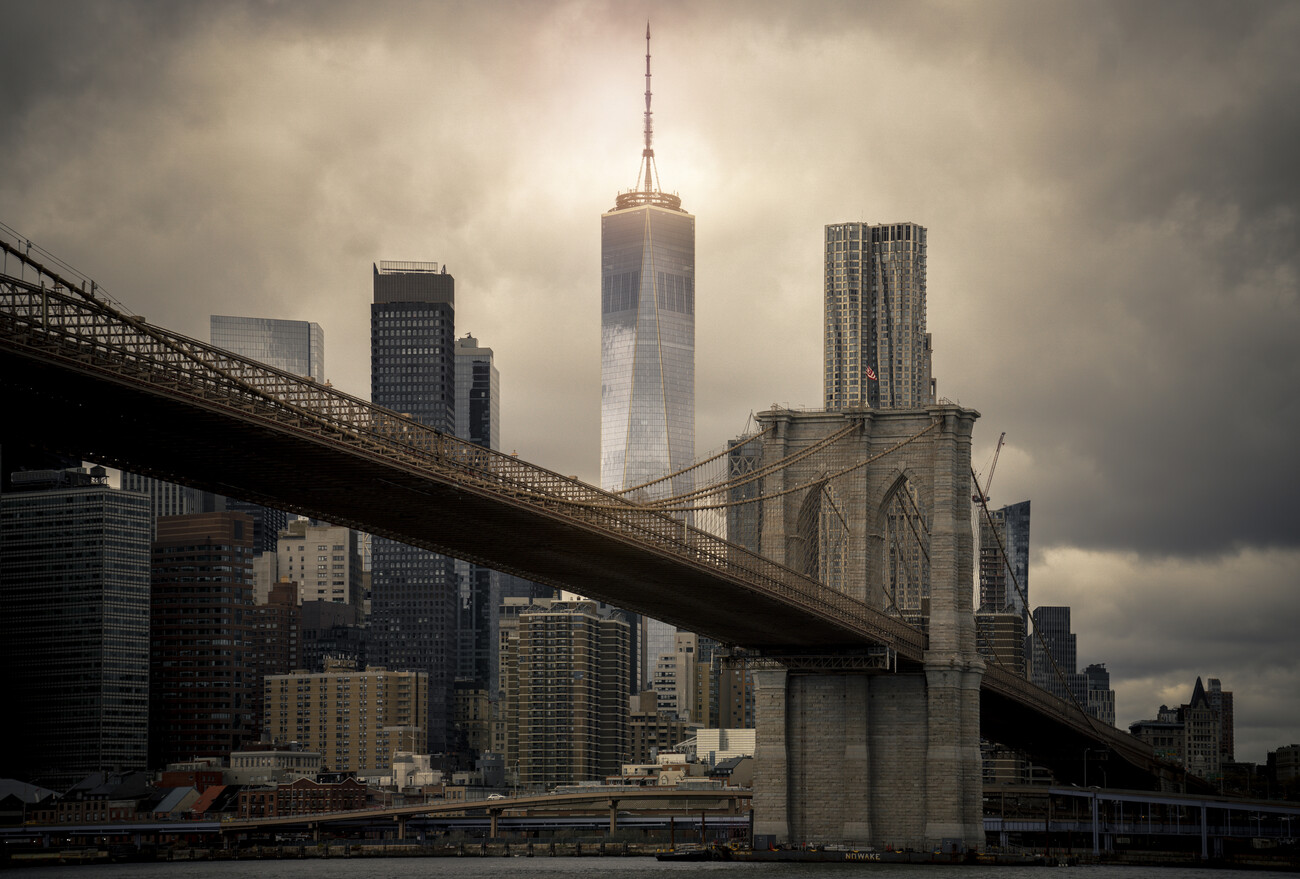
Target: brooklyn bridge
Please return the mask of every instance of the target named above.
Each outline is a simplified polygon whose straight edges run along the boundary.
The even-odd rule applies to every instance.
[[[1019,749],[1066,781],[1081,780],[1085,753],[1107,750],[1111,785],[1150,789],[1173,784],[1177,770],[1155,759],[1149,747],[1027,681],[977,650],[971,595],[973,574],[971,432],[979,413],[946,403],[917,410],[808,412],[773,409],[758,416],[758,429],[711,460],[723,476],[706,479],[707,460],[687,483],[691,488],[665,498],[651,492],[612,494],[521,460],[456,439],[311,379],[288,374],[156,326],[110,303],[85,280],[42,264],[0,241],[0,377],[11,418],[28,442],[98,463],[346,525],[586,595],[719,640],[756,671],[759,749],[754,800],[756,829],[784,839],[816,837],[863,843],[981,845],[980,737]],[[924,616],[904,612],[904,591],[925,583]]]

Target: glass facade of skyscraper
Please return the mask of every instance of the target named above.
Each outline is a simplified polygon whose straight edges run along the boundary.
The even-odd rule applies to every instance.
[[[150,502],[146,494],[113,489],[88,473],[49,470],[14,473],[15,490],[0,497],[0,586],[6,606],[0,617],[0,649],[10,707],[19,712],[12,722],[3,760],[6,774],[60,790],[97,771],[146,769],[149,718]]]
[[[500,602],[501,574],[483,566],[459,560],[455,562],[458,587],[457,615],[458,655],[457,677],[481,682],[491,693],[497,689],[497,613]],[[500,395],[499,374],[494,362],[492,348],[480,347],[475,337],[467,336],[455,341],[456,433],[459,438],[494,450],[499,448],[500,415],[499,410]]]
[[[601,305],[602,389],[601,484],[606,491],[627,489],[687,468],[695,457],[694,337],[695,333],[694,245],[695,217],[681,210],[659,204],[639,204],[615,209],[602,216],[602,276]],[[640,678],[637,687],[646,685],[658,655],[674,653],[675,627],[646,618],[634,627],[633,646],[638,655],[631,672]],[[641,496],[657,497],[691,490],[689,473],[645,489]]]
[[[655,205],[639,205],[602,215],[602,279],[601,302],[602,391],[601,485],[609,491],[629,488],[688,467],[694,458],[695,395],[694,388],[695,306],[694,269],[694,216]],[[689,489],[684,477],[670,489],[675,494]],[[662,484],[648,493],[653,496],[668,494],[670,487]]]
[[[859,223],[843,223],[825,226],[824,357],[824,405],[829,411],[864,406],[875,408],[916,408],[935,403],[935,387],[931,371],[931,336],[926,330],[926,279],[927,229],[914,223],[874,225]]]
[[[371,396],[373,403],[409,416],[424,425],[451,435],[455,432],[456,393],[454,342],[454,279],[435,263],[384,261],[374,268],[374,299],[371,309]],[[428,746],[434,753],[446,750],[453,717],[457,638],[457,586],[453,559],[378,536],[372,542],[371,661],[392,670],[425,671],[428,675]]]
[[[1029,500],[990,511],[991,523],[980,510],[979,609],[992,613],[1011,612],[1019,615],[1028,623],[1030,507]]]
[[[1040,606],[1032,611],[1032,632],[1026,636],[1027,645],[1026,654],[1031,682],[1064,700],[1073,699],[1085,705],[1087,698],[1087,679],[1077,672],[1077,637],[1071,630],[1071,608],[1064,606]]]
[[[315,322],[235,316],[211,315],[210,320],[210,340],[213,345],[295,375],[308,376],[319,382],[325,382],[323,329]],[[290,516],[285,512],[238,499],[209,495],[203,509],[207,512],[226,510],[244,512],[253,517],[255,522],[254,547],[257,552],[275,552],[278,533],[286,527]]]
[[[313,322],[236,316],[211,315],[210,320],[210,343],[224,349],[296,375],[307,376],[321,382],[325,381],[323,331],[319,324]]]
[[[493,450],[499,450],[500,414],[500,384],[499,373],[494,363],[494,354],[491,348],[480,347],[475,337],[467,336],[456,341],[455,350],[456,412],[456,433],[459,438]]]

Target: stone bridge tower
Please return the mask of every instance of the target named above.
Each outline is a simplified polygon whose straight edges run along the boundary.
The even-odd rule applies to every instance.
[[[979,688],[985,665],[976,652],[972,599],[973,575],[970,457],[972,427],[979,414],[950,404],[915,410],[867,410],[807,413],[776,409],[757,416],[761,427],[775,427],[764,441],[762,462],[778,461],[851,426],[859,427],[831,446],[764,478],[758,551],[886,611],[898,614],[929,632],[923,663],[843,669],[843,664],[784,658],[755,671],[758,733],[754,803],[756,834],[774,834],[779,842],[831,842],[924,850],[979,848],[983,842]],[[831,477],[916,435],[912,442],[842,476]],[[826,654],[847,653],[864,645],[827,645]],[[775,493],[796,485],[801,488],[773,498]]]

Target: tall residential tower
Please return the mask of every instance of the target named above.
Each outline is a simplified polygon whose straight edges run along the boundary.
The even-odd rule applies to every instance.
[[[679,196],[661,191],[652,143],[649,32],[647,25],[646,79],[643,150],[636,189],[618,194],[614,208],[601,216],[601,338],[602,360],[601,428],[601,487],[612,492],[631,489],[689,466],[695,455],[695,277],[695,217],[682,209]],[[644,683],[656,656],[674,651],[674,628],[650,622],[635,636],[639,675]],[[661,483],[644,490],[651,497],[690,490],[689,477],[678,477],[669,485]]]
[[[1027,623],[1028,615],[1027,597],[1029,588],[1028,575],[1031,502],[1027,500],[989,512],[992,522],[980,515],[979,598],[979,610],[993,613],[1011,612],[1020,615]]]
[[[936,389],[931,373],[931,338],[926,329],[926,228],[910,222],[876,225],[850,222],[825,226],[825,255],[824,405],[829,411],[864,406],[881,409],[916,408],[935,403]]]

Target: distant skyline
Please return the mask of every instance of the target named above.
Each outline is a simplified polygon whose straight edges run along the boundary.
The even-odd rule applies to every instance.
[[[611,2],[177,4],[76,0],[55,4],[8,4],[0,37],[0,219],[75,266],[148,320],[203,339],[211,313],[319,322],[331,341],[326,378],[346,392],[368,397],[371,264],[380,259],[439,261],[458,279],[456,329],[493,348],[502,375],[501,446],[545,467],[599,481],[599,217],[613,192],[634,187],[642,134],[645,17],[653,19],[656,164],[703,222],[696,237],[696,438],[701,455],[741,432],[752,410],[821,405],[822,239],[826,223],[912,221],[928,228],[927,322],[939,395],[979,410],[974,466],[985,468],[999,433],[1007,431],[991,504],[1033,500],[1032,605],[1070,605],[1080,664],[1107,663],[1120,726],[1188,700],[1197,674],[1234,691],[1238,758],[1262,762],[1266,750],[1300,741],[1300,517],[1297,513],[1300,352],[1300,68],[1300,6],[1284,3],[891,3],[661,2],[648,9]]]

